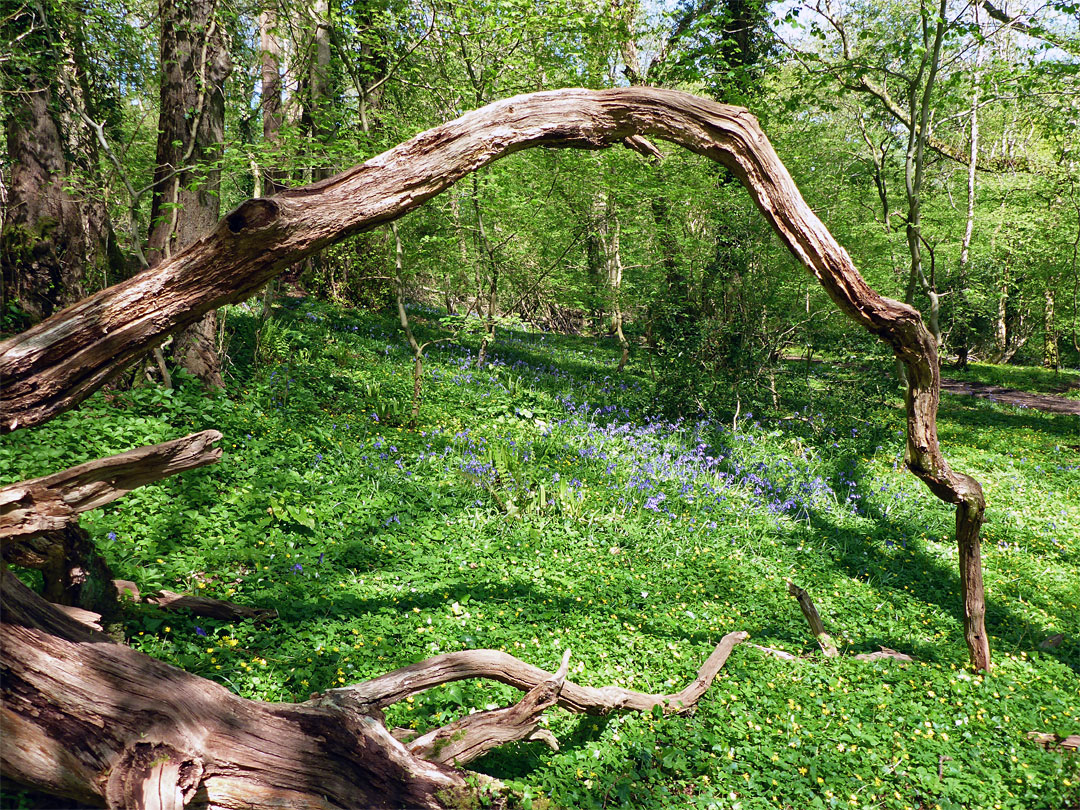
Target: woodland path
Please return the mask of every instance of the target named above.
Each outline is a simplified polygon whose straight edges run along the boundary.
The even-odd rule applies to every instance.
[[[941,392],[962,395],[971,395],[1014,406],[1034,409],[1050,413],[1080,414],[1080,400],[1072,399],[1062,396],[1046,394],[1035,394],[1015,389],[1006,388],[988,383],[955,380],[943,378],[941,382]]]

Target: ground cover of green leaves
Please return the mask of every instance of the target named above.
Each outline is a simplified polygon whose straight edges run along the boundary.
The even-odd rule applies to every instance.
[[[131,606],[125,629],[134,647],[260,700],[303,700],[316,691],[368,678],[441,652],[484,647],[502,649],[549,670],[572,648],[571,680],[661,693],[682,688],[724,633],[745,629],[756,643],[810,656],[802,662],[781,661],[742,644],[691,717],[620,715],[594,719],[552,710],[548,724],[563,745],[557,754],[536,742],[508,746],[474,765],[513,784],[531,807],[904,808],[1063,808],[1080,803],[1080,759],[1029,743],[1026,731],[1077,733],[1080,726],[1080,423],[1076,416],[1053,416],[964,397],[944,396],[939,427],[947,458],[983,481],[990,502],[983,550],[994,673],[974,675],[966,667],[951,514],[901,466],[903,414],[898,395],[860,370],[800,367],[780,380],[781,407],[772,414],[670,422],[650,413],[653,399],[646,367],[617,376],[617,347],[587,339],[500,329],[492,364],[476,370],[473,350],[448,343],[430,350],[424,403],[416,429],[405,425],[411,361],[390,318],[293,301],[264,329],[255,365],[255,315],[243,306],[230,309],[232,372],[228,394],[206,399],[192,383],[101,395],[45,426],[0,440],[2,483],[49,473],[90,459],[212,427],[225,433],[222,463],[141,489],[82,520],[117,573],[147,592],[162,587],[279,610],[273,624],[226,623]],[[391,710],[389,722],[425,729],[465,712],[513,702],[514,689],[484,682],[462,682],[427,692]],[[820,657],[785,581],[808,588],[844,655],[834,661]],[[881,645],[914,655],[914,664],[853,661]],[[421,334],[437,327],[436,313],[413,311]]]

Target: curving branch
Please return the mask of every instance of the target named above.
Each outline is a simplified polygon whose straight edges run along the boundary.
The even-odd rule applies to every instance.
[[[387,707],[436,686],[460,680],[482,678],[496,681],[524,691],[530,691],[551,680],[552,674],[501,651],[482,649],[443,654],[394,671],[359,684],[329,690],[315,700],[319,704],[337,705],[364,713]],[[691,710],[710,685],[736,645],[748,639],[748,633],[737,631],[725,635],[699,670],[696,678],[679,692],[670,694],[648,694],[613,686],[598,688],[580,686],[570,681],[563,682],[555,703],[571,712],[601,715],[620,710],[648,711],[659,705],[665,713],[678,713]]]
[[[537,726],[544,711],[556,703],[567,688],[606,708],[686,710],[698,701],[744,633],[728,633],[689,686],[675,696],[646,695],[612,687],[592,690],[566,683],[569,651],[554,676],[505,654],[493,668],[482,650],[467,674],[426,661],[369,682],[385,699],[364,704],[341,698],[368,685],[362,684],[302,703],[271,704],[239,698],[220,685],[162,663],[110,639],[92,623],[96,615],[47,604],[5,569],[0,571],[4,612],[0,648],[5,697],[0,712],[0,763],[6,776],[50,793],[97,806],[153,810],[191,805],[229,810],[284,807],[317,810],[349,807],[386,808],[480,807],[475,786],[447,763],[463,764],[502,744],[521,739],[537,739],[557,748],[554,736]],[[529,692],[514,706],[470,715],[404,743],[401,730],[388,730],[379,709],[418,690],[388,687],[409,673],[424,672],[427,687],[467,677],[499,677],[499,668],[509,663]]]
[[[940,379],[936,342],[914,308],[880,295],[865,282],[851,260],[804,200],[754,117],[744,109],[712,102],[676,91],[636,87],[597,91],[570,89],[524,95],[496,102],[422,134],[340,175],[266,199],[251,199],[226,216],[212,232],[163,264],[86,299],[0,345],[0,431],[38,424],[81,402],[108,379],[166,337],[226,303],[243,300],[297,260],[349,236],[389,222],[410,211],[470,173],[503,156],[534,146],[600,149],[637,136],[665,139],[719,162],[737,176],[784,243],[821,284],[840,310],[891,346],[908,371],[906,460],[909,468],[943,501],[955,505],[967,644],[974,667],[989,668],[990,654],[985,632],[979,537],[986,502],[977,480],[951,469],[940,452],[936,424]]]

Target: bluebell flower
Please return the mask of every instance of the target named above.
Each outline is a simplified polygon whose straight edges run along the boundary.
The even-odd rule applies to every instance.
[[[196,626],[195,631],[196,635],[203,637],[207,637],[207,634],[203,628]]]
[[[117,540],[117,535],[114,531],[110,531],[107,535],[108,540],[113,541]]]

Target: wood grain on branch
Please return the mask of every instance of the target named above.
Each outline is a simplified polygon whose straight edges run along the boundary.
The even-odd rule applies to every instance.
[[[0,763],[5,777],[48,793],[95,806],[165,808],[193,804],[222,810],[285,807],[301,810],[331,810],[346,807],[385,808],[439,808],[452,803],[455,792],[469,790],[461,773],[413,755],[391,735],[379,719],[338,707],[303,704],[273,704],[239,698],[221,685],[167,665],[112,640],[40,599],[7,570],[2,571],[3,624],[0,634],[0,668],[5,696],[0,711]]]
[[[808,623],[815,638],[818,642],[826,656],[830,658],[836,658],[839,654],[835,645],[826,630],[812,599],[806,590],[789,581],[788,586],[789,594],[797,600],[801,610]]]
[[[0,542],[5,546],[11,542],[62,529],[77,518],[78,514],[97,508],[126,494],[137,487],[189,470],[217,462],[221,457],[222,449],[212,446],[223,437],[219,431],[208,430],[167,442],[88,462],[51,475],[0,488]]]
[[[470,650],[436,656],[356,685],[329,690],[315,702],[343,705],[362,712],[381,709],[438,685],[471,678],[483,678],[500,682],[527,692],[551,680],[554,676],[507,653],[495,650]],[[677,713],[692,709],[714,679],[736,645],[749,638],[747,632],[737,631],[725,635],[699,670],[696,678],[681,691],[671,694],[649,694],[611,686],[597,688],[580,686],[570,681],[564,681],[557,697],[557,705],[574,712],[601,715],[620,710],[649,711],[657,705],[666,713]]]
[[[530,689],[522,699],[512,706],[468,715],[454,722],[426,733],[407,745],[410,751],[432,761],[463,765],[478,758],[496,747],[532,736],[545,710],[556,704],[568,671],[570,651],[566,650],[557,672],[547,680]]]

